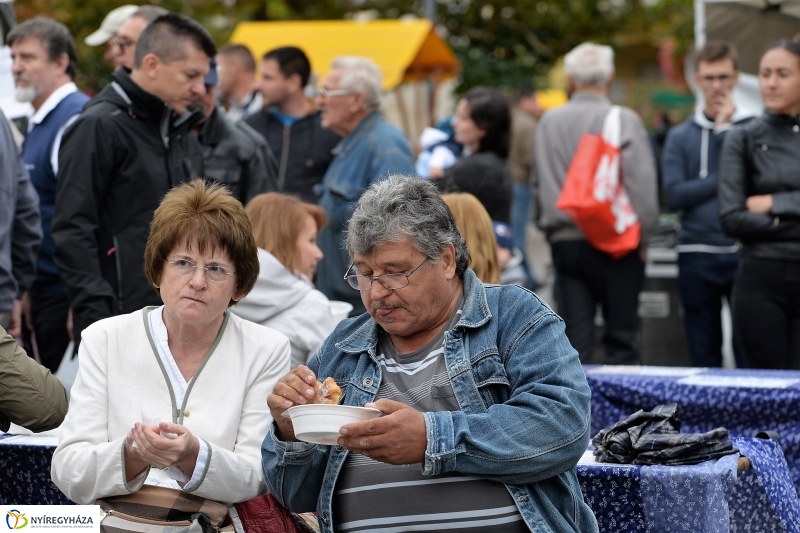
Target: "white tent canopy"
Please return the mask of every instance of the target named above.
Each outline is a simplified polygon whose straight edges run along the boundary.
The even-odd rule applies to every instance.
[[[800,0],[695,0],[695,45],[698,50],[709,40],[722,40],[733,44],[738,50],[741,74],[739,83],[733,92],[738,111],[748,114],[759,113],[763,108],[758,87],[757,73],[759,60],[765,48],[771,43],[782,38],[791,39],[800,33]],[[689,62],[688,69],[693,72],[694,68],[693,62]],[[687,80],[691,80],[691,76],[687,74]],[[693,86],[694,93],[699,93]]]

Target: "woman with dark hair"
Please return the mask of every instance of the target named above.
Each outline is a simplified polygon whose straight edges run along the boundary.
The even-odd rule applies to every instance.
[[[733,322],[750,368],[800,369],[800,171],[800,43],[784,40],[771,46],[761,57],[758,76],[761,94],[767,109],[762,116],[728,133],[722,153],[718,193],[721,224],[725,233],[741,242],[741,256],[732,297]]]
[[[453,122],[455,133],[455,140],[462,144],[471,155],[458,161],[452,166],[437,173],[432,171],[431,177],[442,192],[468,192],[478,198],[488,212],[492,220],[496,220],[509,224],[514,182],[508,160],[511,118],[509,107],[505,96],[497,90],[481,87],[476,87],[467,92],[459,102]]]

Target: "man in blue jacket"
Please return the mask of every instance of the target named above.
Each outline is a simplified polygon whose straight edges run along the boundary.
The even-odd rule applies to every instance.
[[[314,187],[320,196],[319,204],[329,216],[329,223],[319,234],[319,245],[324,254],[317,271],[317,288],[330,299],[346,301],[354,306],[353,315],[365,312],[360,298],[349,289],[341,277],[350,260],[342,246],[344,230],[355,203],[366,188],[391,174],[415,175],[414,158],[409,141],[397,128],[388,123],[379,111],[382,87],[380,69],[369,59],[357,57],[341,57],[333,61],[331,70],[316,98],[321,112],[321,124],[343,138],[333,150],[334,157],[323,178],[323,182]]]
[[[14,28],[7,36],[12,55],[17,100],[31,102],[35,114],[28,121],[27,135],[23,144],[22,156],[39,197],[42,232],[42,244],[36,263],[36,279],[23,301],[23,313],[32,328],[41,363],[55,373],[70,342],[71,332],[68,328],[69,302],[53,258],[55,246],[51,234],[51,223],[55,205],[59,149],[64,132],[78,117],[89,97],[78,90],[73,80],[77,61],[73,40],[66,26],[47,17],[37,17]]]
[[[431,182],[417,178],[391,177],[366,189],[348,223],[346,247],[352,261],[344,280],[370,312],[341,323],[311,360],[280,379],[267,399],[274,422],[262,445],[262,462],[268,490],[290,511],[316,511],[322,532],[355,531],[357,525],[371,525],[375,531],[444,530],[457,526],[469,531],[536,532],[546,533],[597,532],[597,524],[590,508],[584,502],[574,468],[588,443],[590,392],[577,354],[566,337],[563,321],[532,293],[516,285],[483,285],[469,267],[469,252],[452,214]],[[342,426],[333,446],[311,444],[297,439],[291,420],[281,416],[288,408],[313,402],[315,380],[331,377],[343,388],[343,405],[378,408],[385,416]]]
[[[736,116],[734,103],[731,93],[738,80],[739,75],[736,50],[730,44],[718,41],[710,41],[696,54],[697,70],[694,80],[703,93],[703,103],[688,120],[670,130],[666,140],[662,163],[664,191],[668,208],[679,211],[681,226],[678,249],[679,287],[684,313],[684,323],[692,366],[719,367],[722,362],[722,333],[721,310],[723,297],[729,302],[738,264],[737,246],[735,241],[725,236],[720,225],[717,202],[718,169],[723,142],[729,129],[750,119]],[[734,349],[738,366],[743,366],[744,361],[735,341]]]

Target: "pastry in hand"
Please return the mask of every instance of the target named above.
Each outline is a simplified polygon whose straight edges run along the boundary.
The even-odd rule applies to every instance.
[[[317,381],[314,386],[315,388],[315,397],[313,403],[318,404],[338,404],[342,396],[342,391],[333,378],[327,377],[323,382]]]

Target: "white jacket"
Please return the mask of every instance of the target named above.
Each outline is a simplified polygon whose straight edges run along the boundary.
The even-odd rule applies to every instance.
[[[150,338],[146,309],[98,321],[84,330],[79,351],[79,369],[71,394],[69,410],[62,426],[59,445],[52,456],[51,479],[67,497],[79,504],[92,504],[97,498],[125,494],[139,490],[146,475],[129,484],[125,478],[123,459],[124,439],[133,425],[141,420],[143,408],[149,408],[163,420],[181,424],[207,443],[210,451],[205,471],[200,483],[190,491],[196,495],[229,504],[247,500],[265,492],[261,462],[260,445],[272,421],[266,400],[280,377],[289,372],[289,342],[277,332],[246,321],[228,313],[219,337],[187,389],[183,405],[177,406],[169,380]]]
[[[304,276],[295,275],[270,253],[259,248],[258,255],[260,266],[259,277],[253,290],[230,309],[234,314],[251,321],[275,329],[288,337],[291,345],[291,353],[292,367],[306,363],[335,328],[329,305],[329,300]]]

